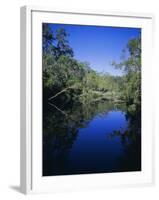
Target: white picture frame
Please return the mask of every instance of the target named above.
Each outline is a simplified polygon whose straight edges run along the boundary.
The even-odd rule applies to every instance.
[[[110,12],[105,11],[73,10],[74,11],[60,9],[60,10],[48,8],[32,6],[25,6],[21,8],[21,150],[21,175],[21,192],[26,193],[24,194],[33,193],[71,191],[100,188],[126,186],[151,185],[154,183],[154,141],[152,95],[152,80],[153,78],[151,74],[153,69],[152,59],[153,27],[153,15],[149,14],[130,13]],[[41,41],[41,24],[42,22],[82,24],[91,25],[97,25],[131,27],[138,27],[142,28],[142,170],[138,172],[110,173],[99,174],[79,175],[58,176],[46,177],[42,177],[42,142],[42,130],[41,126],[42,120],[42,110],[40,109],[42,102],[42,66],[42,62]]]

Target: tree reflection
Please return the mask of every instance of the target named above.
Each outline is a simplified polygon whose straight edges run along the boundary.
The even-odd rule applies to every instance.
[[[120,164],[119,171],[132,171],[141,169],[141,145],[140,120],[134,120],[128,112],[124,104],[116,105],[108,101],[99,101],[101,102],[87,103],[77,103],[65,104],[62,106],[55,105],[54,102],[50,104],[45,104],[44,102],[43,109],[43,175],[46,176],[52,174],[58,175],[59,174],[67,174],[68,172],[67,163],[69,167],[69,153],[74,143],[77,139],[78,135],[80,129],[88,126],[89,122],[96,116],[106,116],[109,111],[117,111],[119,110],[124,112],[126,116],[128,123],[128,127],[124,130],[116,130],[109,134],[108,138],[112,141],[115,137],[119,137],[121,142],[124,154],[120,158]]]
[[[141,117],[140,115],[136,116],[136,118],[133,116],[132,116],[130,112],[126,112],[126,114],[125,114],[128,121],[128,126],[126,130],[116,130],[109,134],[107,138],[112,139],[116,137],[119,137],[124,150],[124,154],[120,159],[121,171],[137,171],[141,170]]]
[[[71,149],[74,142],[78,136],[78,130],[87,126],[90,121],[96,116],[106,115],[110,110],[116,110],[121,109],[121,105],[114,105],[110,102],[106,101],[99,101],[101,102],[89,103],[79,103],[60,106],[60,109],[57,105],[50,103],[52,104],[44,104],[43,107],[43,164],[43,175],[47,175],[54,171],[56,175],[61,171],[65,172],[65,169],[67,161],[66,159],[70,149]],[[124,110],[124,105],[123,108]]]

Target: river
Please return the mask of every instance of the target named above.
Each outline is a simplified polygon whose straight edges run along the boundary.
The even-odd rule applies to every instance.
[[[45,105],[43,109],[43,176],[64,175],[78,174],[99,173],[123,172],[130,171],[141,171],[141,131],[137,124],[134,123],[127,114],[126,106],[122,104],[118,105],[115,105],[110,102],[104,101],[92,103],[70,105],[58,107],[53,104]]]

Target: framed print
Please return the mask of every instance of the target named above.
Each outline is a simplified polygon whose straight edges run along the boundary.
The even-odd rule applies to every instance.
[[[21,8],[21,191],[25,193],[71,191],[72,190],[102,188],[117,186],[123,186],[152,184],[154,175],[153,164],[153,137],[152,80],[151,73],[153,69],[152,58],[152,36],[153,19],[152,15],[146,14],[122,13],[87,11],[70,11],[26,6]]]

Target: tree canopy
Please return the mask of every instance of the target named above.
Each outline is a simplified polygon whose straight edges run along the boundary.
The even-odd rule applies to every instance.
[[[98,73],[92,69],[88,62],[81,62],[74,58],[74,54],[73,50],[70,46],[69,41],[69,36],[65,30],[66,29],[61,28],[55,31],[54,31],[50,25],[45,23],[43,26],[43,78],[44,98],[57,100],[51,97],[57,96],[59,103],[62,98],[62,101],[70,101],[75,100],[82,103],[83,102],[90,101],[107,100],[117,102],[125,102],[129,108],[129,111],[136,114],[140,112],[141,104],[141,37],[134,38],[128,41],[127,46],[124,48],[121,61],[117,63],[113,60],[112,66],[123,71],[123,76],[113,76],[109,74],[105,73]]]

